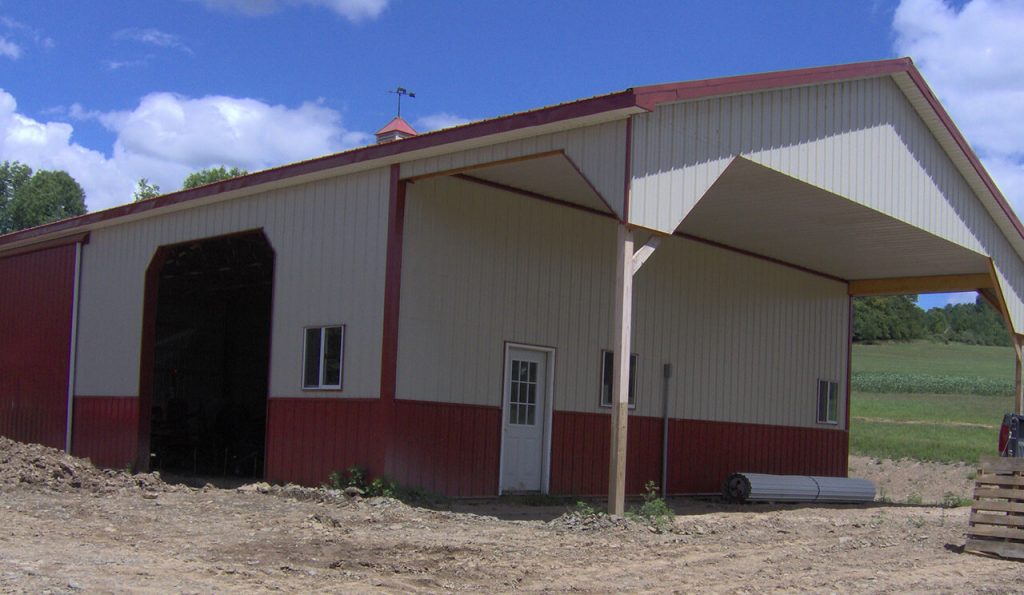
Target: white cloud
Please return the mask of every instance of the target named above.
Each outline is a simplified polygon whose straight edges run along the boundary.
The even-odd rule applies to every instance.
[[[175,49],[191,55],[195,52],[186,44],[178,36],[158,30],[154,28],[129,28],[117,31],[114,35],[114,40],[127,40],[162,48]]]
[[[21,56],[22,50],[20,46],[0,35],[0,55],[16,60]]]
[[[902,0],[894,15],[893,25],[896,35],[895,49],[899,54],[911,56],[1018,213],[1024,213],[1024,32],[1024,3],[1017,0],[971,0],[958,9],[943,0]]]
[[[18,113],[15,97],[0,89],[0,160],[18,160],[36,169],[62,169],[68,171],[85,189],[88,208],[93,211],[130,201],[136,179],[146,177],[166,191],[177,189],[187,174],[198,169],[219,165],[236,166],[252,171],[318,156],[368,143],[372,135],[345,129],[337,112],[318,103],[308,102],[294,108],[268,104],[254,99],[217,96],[193,98],[167,93],[154,93],[143,97],[134,109],[114,112],[99,112],[74,104],[66,110],[69,118],[98,121],[117,135],[109,155],[81,146],[72,139],[73,125],[60,121],[41,122]]]
[[[426,132],[465,124],[471,121],[470,119],[444,112],[440,112],[418,118],[415,122],[415,127],[418,132]]]
[[[31,27],[21,22],[6,16],[0,14],[0,27],[2,27],[8,32],[8,37],[0,37],[0,55],[4,55],[16,59],[22,53],[22,47],[9,39],[10,35],[23,41],[29,41],[40,47],[47,49],[52,49],[56,45],[53,39],[44,35],[38,30]],[[11,55],[12,48],[17,55]]]
[[[260,16],[272,13],[286,7],[305,5],[326,8],[353,22],[376,19],[387,6],[389,0],[199,0],[210,8],[226,11],[237,12],[250,16]]]
[[[92,211],[131,199],[132,175],[120,169],[117,163],[107,158],[100,152],[88,149],[71,141],[73,129],[70,124],[59,122],[39,122],[18,113],[15,98],[0,89],[0,160],[18,160],[36,169],[62,169],[68,171],[83,187],[87,193],[87,203]]]
[[[131,68],[144,66],[148,63],[146,59],[136,59],[134,60],[126,60],[122,61],[114,60],[107,60],[105,63],[109,70],[114,71],[126,68]]]

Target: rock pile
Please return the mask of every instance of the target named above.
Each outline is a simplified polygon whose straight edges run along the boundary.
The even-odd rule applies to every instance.
[[[594,514],[582,514],[573,510],[547,522],[548,527],[557,531],[569,531],[576,532],[622,530],[645,530],[644,526],[624,517],[615,517],[600,513]]]
[[[158,473],[132,474],[125,471],[97,469],[89,460],[71,456],[59,450],[35,444],[27,444],[0,437],[0,489],[21,488],[30,488],[62,492],[75,491],[85,491],[97,494],[106,494],[124,490],[140,490],[150,493],[171,489],[161,479]]]

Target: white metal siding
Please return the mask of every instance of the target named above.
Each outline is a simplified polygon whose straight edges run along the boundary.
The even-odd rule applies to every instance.
[[[600,351],[611,346],[615,221],[446,178],[416,183],[410,190],[406,213],[397,396],[404,398],[500,406],[504,341],[555,347],[558,351],[554,404],[558,410],[609,411],[599,407]],[[815,426],[816,379],[837,380],[845,393],[847,331],[847,301],[845,284],[681,238],[665,240],[636,277],[633,351],[639,354],[638,415],[661,416],[662,364],[672,363],[671,416],[723,421]]]
[[[838,381],[844,404],[848,337],[848,301],[846,284],[690,240],[675,238],[661,245],[634,278],[634,350],[641,358],[638,390],[644,402],[638,407],[645,415],[660,415],[663,386],[663,364],[672,363],[669,415],[673,417],[815,427],[817,379]],[[840,428],[846,418],[841,410]]]
[[[158,246],[262,227],[276,252],[270,380],[270,396],[327,396],[376,397],[379,390],[389,176],[386,168],[269,192],[94,231],[83,253],[76,395],[137,395],[145,270]],[[300,385],[303,326],[346,323],[344,393],[301,392]]]
[[[401,173],[404,178],[413,177],[526,156],[562,149],[615,212],[621,214],[624,190],[626,134],[625,119],[618,121],[516,140],[448,154],[403,163]]]
[[[631,220],[640,226],[672,232],[736,155],[746,158],[872,208],[955,243],[993,258],[1018,332],[1024,327],[1024,264],[913,106],[890,77],[878,78],[739,95],[660,106],[652,113],[634,116],[632,173]]]

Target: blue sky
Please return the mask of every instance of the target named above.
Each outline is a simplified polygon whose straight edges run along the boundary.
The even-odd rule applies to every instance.
[[[98,210],[130,200],[135,180],[144,176],[173,191],[189,171],[221,163],[255,170],[369,143],[372,133],[394,115],[394,98],[385,91],[401,84],[418,95],[403,104],[403,113],[417,129],[426,130],[645,84],[912,55],[1018,211],[1024,197],[1024,2],[989,0],[952,3],[941,0],[641,2],[523,0],[515,3],[390,0],[193,0],[70,2],[64,0],[0,1],[0,159],[20,160],[36,168],[68,170],[85,187],[89,209]]]

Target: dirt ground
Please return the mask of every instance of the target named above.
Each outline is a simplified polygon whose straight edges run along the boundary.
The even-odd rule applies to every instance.
[[[672,502],[679,516],[666,532],[628,521],[566,515],[566,506],[533,507],[499,502],[457,503],[453,512],[411,507],[390,499],[348,499],[339,492],[293,487],[245,486],[241,489],[193,488],[165,483],[157,476],[101,471],[57,451],[0,440],[0,590],[37,592],[114,591],[165,592],[284,591],[407,592],[411,591],[756,592],[775,590],[830,592],[1007,592],[1024,590],[1024,564],[959,552],[969,509],[879,503],[862,506],[730,505],[709,501],[681,499]],[[916,493],[926,500],[956,489],[944,483],[962,474],[959,486],[968,485],[965,469],[865,460],[851,461],[855,474],[883,473],[904,478],[891,484],[889,497],[896,501]]]

